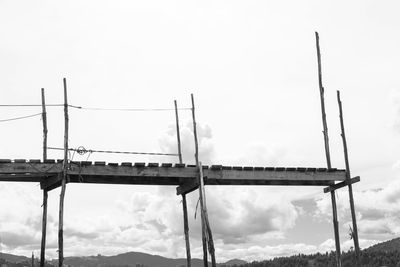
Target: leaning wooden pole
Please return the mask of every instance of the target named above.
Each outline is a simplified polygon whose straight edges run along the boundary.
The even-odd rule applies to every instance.
[[[182,194],[182,203],[183,211],[184,227],[184,231],[186,247],[187,263],[187,267],[191,267],[191,259],[190,244],[189,233],[188,214],[187,209],[186,194]],[[175,111],[176,121],[177,139],[178,149],[179,163],[182,164],[182,159],[181,144],[180,133],[179,118],[177,105],[177,101],[175,100],[174,99]]]
[[[63,267],[63,220],[64,206],[64,202],[66,187],[67,178],[68,158],[68,125],[69,121],[68,114],[67,88],[66,80],[64,77],[63,81],[64,87],[64,116],[65,120],[64,143],[64,153],[63,168],[62,179],[60,199],[59,212],[59,229],[58,236],[59,256],[59,267]]]
[[[198,137],[197,136],[197,128],[195,116],[195,107],[193,94],[191,94],[193,123],[195,143],[195,152],[196,164],[199,170],[199,187],[200,203],[202,224],[203,242],[203,251],[204,265],[208,267],[207,252],[207,245],[208,243],[208,248],[211,257],[212,267],[216,267],[216,263],[214,245],[211,228],[209,222],[207,212],[206,202],[205,197],[204,182],[202,172],[202,168],[201,163],[199,160]]]
[[[204,220],[203,205],[203,198],[202,189],[200,185],[199,187],[199,197],[201,212],[201,221],[202,235],[203,257],[203,262],[205,267],[208,267],[208,262],[207,243],[207,234],[206,225]],[[191,93],[192,109],[193,129],[195,145],[195,156],[196,166],[200,167],[199,166],[199,152],[198,145],[197,128],[195,116],[195,109],[193,93],[192,95]],[[201,178],[199,174],[199,186],[201,183]]]
[[[41,249],[40,260],[40,267],[44,267],[45,265],[45,255],[46,239],[47,217],[47,205],[48,193],[46,189],[43,189],[43,208],[42,229]],[[41,89],[42,108],[42,112],[43,134],[43,162],[46,161],[47,157],[47,119],[45,100],[45,95],[44,88]]]
[[[320,94],[321,108],[323,127],[323,132],[325,148],[325,152],[327,165],[328,169],[331,169],[331,164],[329,144],[329,139],[327,123],[326,118],[325,108],[324,93],[324,88],[322,82],[322,73],[321,58],[319,42],[319,37],[318,32],[315,32],[318,64],[318,70],[319,86]],[[337,215],[337,211],[335,191],[331,191],[331,199],[332,205],[333,221],[335,241],[336,251],[336,262],[338,267],[341,267],[341,257],[340,240],[338,222]]]
[[[208,215],[206,203],[206,198],[204,184],[204,180],[202,164],[203,163],[199,162],[199,176],[200,180],[199,183],[200,193],[202,194],[202,198],[203,206],[201,207],[203,211],[204,215],[204,220],[206,225],[208,241],[208,249],[210,253],[211,259],[212,267],[216,267],[215,250],[214,246],[212,233],[208,218]]]
[[[361,266],[360,263],[360,249],[359,245],[357,225],[356,218],[354,203],[353,192],[351,183],[348,184],[349,194],[350,206],[351,210],[352,222],[353,228],[352,237],[354,241],[354,245],[356,254],[357,266]],[[343,115],[342,107],[342,103],[340,97],[340,91],[337,91],[337,98],[339,109],[340,119],[341,131],[341,135],[343,144],[344,154],[346,169],[346,180],[350,182],[351,176],[349,163],[348,154],[347,143],[345,133]]]

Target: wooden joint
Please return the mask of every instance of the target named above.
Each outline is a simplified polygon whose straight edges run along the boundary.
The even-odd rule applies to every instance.
[[[197,178],[194,178],[187,181],[176,188],[177,194],[178,195],[187,194],[195,190],[199,187],[199,182]]]
[[[355,177],[348,180],[343,181],[325,188],[324,189],[324,193],[328,193],[336,190],[349,185],[356,183],[360,181],[360,177],[358,176]]]

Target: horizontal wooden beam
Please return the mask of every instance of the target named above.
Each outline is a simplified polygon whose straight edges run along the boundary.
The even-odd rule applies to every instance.
[[[360,177],[358,176],[355,177],[350,179],[351,180],[346,180],[342,182],[333,185],[327,186],[329,187],[324,188],[324,193],[328,193],[349,185],[352,184],[356,183],[360,181]]]
[[[125,184],[162,185],[178,185],[177,192],[179,194],[193,190],[197,187],[196,180],[199,171],[195,165],[175,164],[165,163],[161,164],[155,163],[124,163],[120,164],[116,163],[94,162],[73,162],[69,165],[68,172],[69,182],[80,183]],[[346,178],[345,171],[336,169],[293,167],[288,168],[282,167],[250,167],[213,165],[209,166],[202,166],[206,185],[313,185],[318,186],[333,185],[335,181],[343,182]],[[59,175],[62,171],[62,161],[48,160],[43,163],[37,160],[0,160],[0,181],[13,181],[18,182],[22,181],[41,182],[41,188],[50,190],[59,186],[61,180]]]

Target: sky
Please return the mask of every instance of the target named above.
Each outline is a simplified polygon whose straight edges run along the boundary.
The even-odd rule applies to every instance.
[[[399,5],[398,1],[159,1],[0,1],[0,104],[40,104],[40,89],[45,88],[47,104],[63,103],[63,78],[67,78],[69,103],[77,106],[101,108],[172,108],[175,99],[182,108],[190,107],[190,93],[194,94],[200,141],[200,159],[203,163],[246,166],[326,167],[322,129],[314,32],[319,31],[332,164],[335,168],[345,168],[335,90],[341,90],[352,177],[361,176],[361,182],[353,185],[361,248],[400,236],[400,158],[397,152],[400,144],[400,79],[398,73],[400,58]],[[292,254],[334,251],[333,231],[330,196],[320,187],[206,186],[207,203],[218,263],[234,258],[251,261]],[[175,187],[68,184],[65,198],[64,255],[113,255],[130,251],[138,251],[170,257],[185,257],[181,198],[175,194]],[[87,149],[177,153],[174,111],[135,112],[78,110],[70,109],[70,147],[83,146]],[[42,196],[39,184],[0,183],[0,252],[28,255],[40,253]],[[42,121],[37,117],[0,123],[0,159],[40,159],[42,155]],[[60,188],[49,192],[47,258],[57,258],[58,207]],[[92,153],[84,155],[72,155],[74,160],[117,162],[177,162],[177,158]],[[342,250],[348,250],[353,244],[349,237],[350,214],[347,188],[337,190],[338,213]],[[198,195],[196,191],[188,195],[188,206],[192,256],[202,258],[200,221],[194,218]],[[59,107],[48,107],[48,146],[63,147],[63,110]],[[194,164],[194,144],[190,110],[180,110],[180,119],[184,162]],[[41,107],[1,108],[0,120],[41,113]],[[48,158],[63,158],[61,151],[48,150]]]

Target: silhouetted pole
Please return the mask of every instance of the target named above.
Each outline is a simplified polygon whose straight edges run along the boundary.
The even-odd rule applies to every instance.
[[[191,267],[191,255],[190,248],[189,231],[188,218],[187,207],[186,198],[186,194],[182,194],[182,205],[183,209],[184,227],[184,231],[186,247],[187,261],[187,267]],[[179,118],[178,113],[177,102],[178,101],[174,100],[175,110],[176,121],[177,139],[178,149],[179,163],[182,164],[182,157],[181,146],[180,133]]]
[[[329,140],[325,109],[324,92],[324,88],[322,82],[322,72],[321,59],[319,43],[319,37],[318,32],[315,32],[318,63],[318,69],[319,87],[320,93],[321,107],[323,127],[323,131],[325,147],[325,152],[327,165],[328,169],[331,169],[331,165],[329,145]],[[333,190],[331,193],[332,210],[333,216],[333,221],[335,241],[336,251],[336,257],[337,267],[341,267],[341,255],[340,242],[338,222],[337,215],[337,211],[335,191]]]
[[[46,238],[47,216],[47,205],[48,193],[46,189],[43,189],[43,208],[42,229],[41,249],[40,260],[40,267],[44,267],[45,265],[45,254]],[[47,126],[47,118],[45,100],[45,95],[44,88],[41,89],[42,108],[42,112],[43,132],[43,162],[45,162],[47,158],[47,131],[48,133]]]
[[[65,121],[64,144],[64,152],[63,169],[63,173],[61,187],[60,201],[59,212],[59,229],[58,236],[59,256],[59,267],[63,267],[63,218],[64,206],[64,202],[66,187],[67,176],[68,162],[68,121],[69,123],[68,113],[67,89],[66,79],[64,77],[63,81],[64,87],[64,115]]]
[[[349,196],[351,212],[353,229],[352,233],[352,237],[354,241],[355,250],[356,254],[357,266],[361,266],[360,263],[360,250],[359,245],[357,225],[356,218],[354,203],[353,192],[351,183],[349,183],[348,186],[349,192]],[[342,107],[342,103],[340,97],[340,91],[337,91],[337,98],[339,109],[340,117],[341,131],[341,135],[343,144],[344,154],[346,169],[346,180],[350,182],[351,176],[348,156],[347,143],[345,133],[343,115]]]

